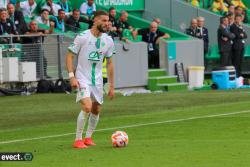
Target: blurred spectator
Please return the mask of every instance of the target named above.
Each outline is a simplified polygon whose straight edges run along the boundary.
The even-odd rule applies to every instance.
[[[224,2],[229,9],[230,4],[231,5],[232,5],[231,0],[224,0]]]
[[[52,19],[50,20],[54,21],[55,25],[55,28],[61,30],[59,31],[65,32],[65,26],[66,18],[65,11],[63,9],[59,9],[58,12],[58,16],[56,17],[57,16],[52,16]]]
[[[80,10],[81,14],[83,14],[87,16],[88,16],[88,17],[90,20],[96,10],[96,6],[94,2],[94,0],[87,0],[87,2],[82,3],[81,8],[80,6]]]
[[[117,32],[120,37],[122,37],[122,33],[124,29],[128,29],[132,31],[133,29],[133,27],[129,25],[127,21],[128,19],[128,13],[125,11],[121,11],[121,13],[120,17],[116,22],[115,27],[117,28]]]
[[[241,15],[236,15],[234,24],[230,27],[231,32],[234,33],[235,37],[233,41],[233,45],[232,49],[233,53],[232,60],[232,64],[233,64],[235,68],[237,73],[237,77],[240,77],[241,75],[241,71],[242,61],[244,53],[245,45],[245,40],[247,37],[247,35],[244,29],[243,28],[242,23],[242,19],[243,19]]]
[[[202,7],[202,5],[200,1],[201,0],[191,0],[191,5],[197,7]]]
[[[234,15],[235,11],[235,6],[231,4],[232,5],[229,5],[228,9],[228,13],[233,13]]]
[[[49,30],[39,29],[38,26],[37,22],[34,20],[29,23],[29,27],[28,31],[24,34],[33,35],[31,34],[37,35],[52,34],[54,31],[55,24],[52,21],[50,24],[50,28]],[[31,37],[33,38],[26,37],[29,38],[25,40],[25,43],[40,43],[44,41],[40,40],[40,37]]]
[[[15,6],[12,4],[8,4],[7,7],[10,20],[13,22],[17,32],[19,33],[17,34],[23,34],[28,31],[27,25],[24,19],[24,17],[21,11],[19,11],[15,10]]]
[[[238,6],[242,8],[244,10],[248,10],[248,9],[244,3],[243,4],[242,0],[232,0],[231,2],[234,6],[238,7]]]
[[[63,9],[64,10],[66,15],[70,15],[72,12],[72,6],[70,1],[68,0],[61,0],[58,2],[58,6],[59,4],[62,10]]]
[[[21,9],[19,10],[22,11],[24,17],[28,17],[31,18],[35,16],[35,12],[37,5],[35,1],[36,0],[25,0],[27,1],[19,2],[17,3],[16,6],[17,9]]]
[[[197,20],[198,21],[197,24],[198,24],[196,36],[197,37],[203,40],[204,42],[204,55],[208,53],[209,45],[209,40],[208,29],[205,27],[204,26],[205,18],[201,17],[198,17]]]
[[[229,23],[229,28],[234,22],[235,17],[234,13],[230,13],[230,11],[227,15],[227,16]]]
[[[243,21],[244,23],[248,23],[248,18],[245,12],[242,7],[238,6],[235,8],[235,15],[241,15],[243,19]]]
[[[193,18],[191,21],[190,27],[186,29],[186,32],[185,33],[191,36],[196,37],[197,29],[197,19]]]
[[[158,29],[158,25],[156,22],[152,22],[149,28],[144,28],[134,32],[133,35],[136,40],[138,34],[142,36],[142,40],[148,44],[148,67],[151,68],[159,68],[159,50],[157,46],[159,44],[160,38],[170,38],[170,35],[163,32]]]
[[[37,23],[42,24],[49,26],[50,26],[49,14],[49,10],[48,9],[44,9],[41,11],[41,15],[39,16],[35,19]]]
[[[160,18],[154,18],[153,21],[157,23],[159,26],[161,23],[161,22]]]
[[[112,22],[110,20],[108,23],[108,29],[107,34],[113,38],[111,39],[113,39],[118,36],[117,32],[115,27],[112,26]]]
[[[61,9],[60,5],[59,5],[55,3],[53,3],[53,0],[46,0],[46,2],[42,7],[42,9],[47,9],[48,10],[50,15],[58,16],[58,10]]]
[[[221,67],[228,66],[232,65],[232,46],[233,42],[232,41],[235,37],[235,36],[231,31],[230,33],[229,22],[228,17],[224,16],[220,18],[220,25],[217,32],[217,36],[219,49],[221,57],[220,56]]]
[[[115,27],[116,21],[117,23],[116,14],[116,9],[114,7],[110,7],[109,10],[109,21],[111,21],[112,25],[112,27]]]
[[[80,16],[80,11],[78,9],[74,9],[72,15],[67,19],[66,23],[70,30],[75,31],[73,32],[77,32],[80,28],[80,22],[89,23],[89,21],[83,17]]]
[[[45,76],[47,78],[52,78],[47,75],[47,59],[45,58],[43,50],[41,46],[41,43],[43,43],[44,37],[45,34],[49,34],[53,33],[54,29],[54,23],[52,22],[51,21],[50,30],[44,30],[38,29],[38,25],[37,24],[34,20],[29,23],[29,30],[25,33],[28,35],[37,35],[35,36],[24,37],[23,43],[27,44],[28,45],[23,45],[24,54],[22,59],[23,61],[27,61],[36,62],[36,72],[38,77],[42,77],[41,64],[41,57],[43,60],[43,69],[44,73],[43,76]]]
[[[212,4],[212,11],[219,14],[224,14],[229,11],[228,10],[228,9],[224,3],[224,1],[222,0],[214,0],[214,2]]]
[[[5,8],[1,8],[0,11],[0,35],[8,35],[13,34],[11,35],[16,35],[19,33],[16,30],[16,29],[12,21],[7,17],[8,15],[7,10]],[[6,44],[10,42],[10,38],[4,37],[5,38],[0,38],[0,42],[2,43],[6,43]],[[17,40],[18,42],[18,39]]]

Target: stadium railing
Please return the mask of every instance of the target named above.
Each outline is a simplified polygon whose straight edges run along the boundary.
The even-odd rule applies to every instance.
[[[73,40],[74,39],[63,34],[51,34],[49,35],[14,35],[0,36],[1,45],[2,49],[2,54],[3,58],[12,57],[17,57],[19,62],[36,62],[36,66],[37,80],[49,78],[55,80],[59,78],[64,78],[68,77],[67,72],[65,66],[65,58],[67,51],[68,47]],[[71,36],[75,35],[75,33],[71,31]],[[37,41],[41,41],[32,43],[32,39]],[[17,42],[18,37],[20,40],[20,42]],[[3,43],[3,38],[5,40]]]

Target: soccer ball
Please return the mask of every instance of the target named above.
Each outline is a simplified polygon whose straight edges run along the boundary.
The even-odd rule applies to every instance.
[[[113,133],[111,137],[113,147],[126,147],[128,144],[128,136],[126,132],[122,131],[117,131]]]

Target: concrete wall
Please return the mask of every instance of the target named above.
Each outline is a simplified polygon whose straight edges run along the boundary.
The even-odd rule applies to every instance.
[[[133,87],[140,86],[145,86],[147,85],[148,75],[148,67],[147,48],[147,44],[143,42],[134,43],[132,44],[128,44],[127,46],[129,50],[125,51],[123,48],[123,43],[118,41],[115,45],[116,53],[113,57],[113,61],[115,66],[115,88]]]
[[[191,40],[187,41],[179,40],[168,40],[170,41],[165,40],[161,40],[160,43],[160,64],[161,68],[165,68],[168,72],[169,75],[175,75],[175,64],[178,63],[183,63],[186,77],[187,79],[187,70],[188,66],[204,66],[203,49],[203,42],[200,40]]]

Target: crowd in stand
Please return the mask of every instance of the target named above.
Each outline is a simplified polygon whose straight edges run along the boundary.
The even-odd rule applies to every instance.
[[[225,15],[221,17],[220,22],[219,29],[218,27],[217,33],[218,47],[220,55],[220,62],[221,66],[229,66],[233,65],[235,67],[236,71],[238,77],[242,75],[242,62],[245,50],[245,42],[247,35],[242,25],[242,24],[246,18],[241,6],[233,6],[231,5],[229,9],[225,14]],[[186,34],[194,37],[203,39],[204,43],[204,56],[208,53],[209,44],[208,31],[204,26],[204,18],[199,17],[191,19],[190,27],[186,29]]]
[[[38,6],[34,0],[28,0],[20,2],[15,2],[13,1],[5,4],[0,2],[0,35],[6,35],[11,34],[18,35],[22,35],[29,31],[30,28],[25,20],[29,20],[28,22],[35,20],[39,25],[45,25],[41,27],[48,28],[54,29],[54,28],[63,32],[70,30],[76,32],[81,29],[81,23],[85,23],[89,26],[86,28],[91,28],[93,23],[92,19],[93,15],[96,10],[96,6],[93,0],[87,0],[86,2],[82,3],[79,9],[73,9],[69,1],[67,0],[62,0],[57,3],[54,3],[53,0],[46,0],[44,4]],[[121,14],[119,18],[117,18],[116,13],[116,8],[111,7],[109,11],[111,24],[110,27],[109,32],[112,37],[119,37],[122,39],[123,34],[123,30],[127,29],[132,32],[134,30],[133,27],[128,24],[128,13],[125,11],[121,11]],[[1,43],[5,43],[3,40]]]
[[[250,11],[247,7],[242,0],[185,0],[188,2],[197,7],[206,8],[210,10],[215,13],[222,15],[226,15],[235,11],[237,14],[241,14],[243,18],[243,22],[245,23],[249,23],[248,17],[248,13],[250,13]]]
[[[81,28],[82,23],[89,28],[91,28],[93,23],[92,19],[93,15],[96,10],[96,6],[94,0],[88,0],[80,5],[80,9],[73,9],[69,0],[61,0],[57,3],[53,2],[53,0],[45,0],[45,3],[38,5],[35,0],[28,0],[20,2],[14,0],[6,1],[0,3],[0,44],[10,44],[10,38],[6,37],[11,34],[16,35],[35,34],[37,35],[50,34],[54,32],[54,30],[58,30],[62,32],[69,31],[78,32]],[[160,37],[167,38],[171,37],[158,29],[158,25],[160,24],[161,20],[157,18],[153,20],[149,28],[140,29],[136,29],[128,23],[128,13],[122,10],[119,17],[117,17],[116,8],[112,7],[109,10],[110,21],[108,27],[108,33],[112,38],[116,38],[127,42],[130,40],[136,40],[138,35],[142,36],[142,40],[148,44],[149,64],[149,68],[159,68],[159,50],[157,46]],[[30,38],[25,37],[21,38],[14,38],[13,42],[24,43],[37,43],[42,42],[40,38]],[[48,30],[40,30],[38,26],[43,28]]]
[[[76,31],[80,29],[80,22],[88,23],[90,27],[92,23],[91,18],[96,9],[93,0],[89,0],[85,3],[82,4],[80,9],[72,9],[70,2],[67,0],[62,0],[55,4],[52,0],[47,0],[42,4],[38,6],[34,0],[27,0],[22,2],[14,1],[9,1],[9,3],[5,2],[0,3],[0,35],[9,35],[7,34],[21,35],[26,34],[31,28],[27,23],[34,20],[40,25],[45,25],[41,27],[43,27],[51,30],[51,34],[54,30],[54,28],[60,31],[64,32],[68,30]],[[9,43],[6,41],[1,39],[1,43]]]
[[[93,23],[92,19],[93,15],[96,10],[96,6],[93,0],[87,0],[86,2],[82,3],[79,9],[72,9],[71,3],[67,0],[61,0],[57,3],[54,3],[53,0],[45,0],[45,3],[38,5],[36,4],[35,0],[28,0],[20,2],[11,0],[8,4],[6,0],[5,3],[1,1],[0,6],[0,35],[10,35],[8,34],[21,35],[26,34],[30,28],[28,22],[35,20],[41,27],[49,29],[53,32],[55,27],[55,29],[63,32],[68,31],[72,31],[77,32],[81,27],[81,23],[86,23],[84,24],[89,26],[86,28],[91,28]],[[111,7],[109,11],[111,24],[110,27],[109,32],[112,37],[119,37],[122,39],[123,30],[127,29],[132,32],[134,30],[133,27],[128,24],[128,13],[125,11],[121,11],[121,16],[117,19],[116,12],[116,8]],[[5,40],[1,40],[1,43],[9,43]]]

